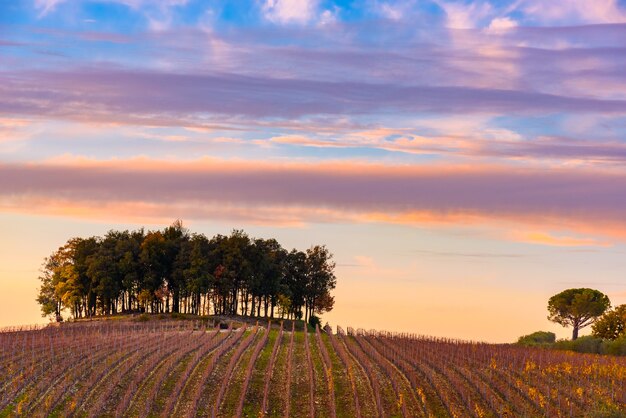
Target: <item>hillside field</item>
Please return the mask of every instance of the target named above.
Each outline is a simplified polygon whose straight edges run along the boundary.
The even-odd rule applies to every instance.
[[[565,417],[576,416],[611,417],[626,416],[626,358],[579,354],[533,348],[465,342],[409,335],[348,329],[331,334],[318,330],[294,330],[292,323],[233,323],[226,329],[214,328],[212,322],[162,319],[142,322],[128,320],[69,323],[37,329],[12,329],[0,333],[0,416],[57,417],[73,416],[168,417],[218,416],[325,417],[425,416],[440,417]]]

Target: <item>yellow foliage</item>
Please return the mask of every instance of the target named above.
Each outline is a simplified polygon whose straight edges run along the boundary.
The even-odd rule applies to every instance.
[[[539,404],[541,408],[544,408],[546,403],[545,397],[540,393],[538,393],[538,398]]]
[[[537,367],[537,366],[533,361],[529,360],[527,360],[525,365],[524,372],[528,372],[536,369]]]
[[[497,368],[497,362],[495,357],[492,357],[490,363],[490,368],[494,370],[498,369]]]
[[[477,404],[475,404],[475,412],[478,417],[481,418],[485,417],[486,414],[484,410]]]
[[[583,397],[583,389],[582,387],[578,387],[576,390],[577,397],[578,396],[581,400]]]
[[[416,391],[423,405],[427,404],[426,403],[426,400],[425,395],[422,389],[418,387],[417,389],[416,387]]]

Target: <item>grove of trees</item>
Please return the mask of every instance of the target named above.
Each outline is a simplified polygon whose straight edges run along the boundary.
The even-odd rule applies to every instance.
[[[40,278],[42,282],[37,299],[43,315],[60,317],[66,309],[75,318],[113,314],[121,312],[182,313],[202,315],[215,314],[275,317],[309,320],[312,316],[331,310],[335,301],[331,293],[336,284],[332,255],[324,245],[313,246],[305,251],[284,249],[275,239],[253,239],[241,230],[234,230],[229,236],[217,235],[211,238],[188,231],[179,220],[163,230],[110,231],[103,237],[73,238],[44,260]]]

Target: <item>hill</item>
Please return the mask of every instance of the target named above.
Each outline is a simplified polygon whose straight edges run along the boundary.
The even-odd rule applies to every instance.
[[[31,330],[6,330],[0,336],[0,416],[178,416],[282,416],[312,417],[431,416],[439,417],[566,416],[624,416],[626,412],[626,358],[586,355],[506,345],[497,345],[420,337],[413,335],[349,330],[332,335],[319,330],[305,332],[293,329],[295,325],[231,323],[227,329],[213,328],[211,323],[198,321],[174,321],[165,319],[142,322],[126,320],[70,323]]]

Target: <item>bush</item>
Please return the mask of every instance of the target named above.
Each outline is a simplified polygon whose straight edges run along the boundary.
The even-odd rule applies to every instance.
[[[518,339],[517,344],[528,346],[532,346],[550,344],[554,343],[556,340],[556,335],[551,332],[542,331],[538,331],[531,334],[523,336]]]
[[[604,342],[602,339],[591,336],[584,336],[574,340],[560,340],[556,342],[552,347],[556,349],[572,351],[582,353],[604,354]]]
[[[150,321],[150,315],[145,313],[144,313],[140,315],[139,315],[136,320],[140,322]]]
[[[316,327],[316,325],[321,327],[321,322],[320,318],[314,315],[311,315],[310,319],[309,317],[309,325],[314,328]]]
[[[626,355],[626,336],[624,336],[619,338],[612,341],[604,341],[604,351],[606,354],[617,355]]]

